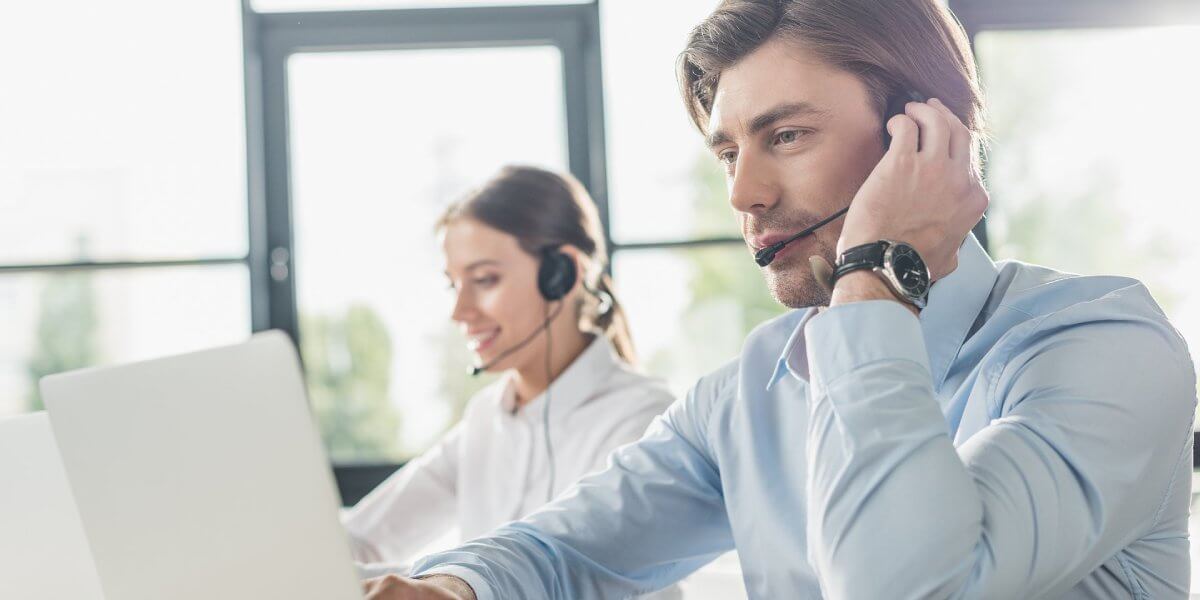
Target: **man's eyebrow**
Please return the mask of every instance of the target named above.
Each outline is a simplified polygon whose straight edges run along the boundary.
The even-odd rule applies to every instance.
[[[780,120],[800,116],[810,116],[824,117],[828,115],[828,111],[822,110],[807,102],[794,102],[777,105],[758,115],[751,120],[749,128],[750,135],[755,135]],[[707,136],[706,141],[709,148],[713,148],[731,141],[730,134],[717,129]]]
[[[728,143],[731,139],[729,135],[723,131],[717,130],[710,133],[706,138],[706,144],[708,148],[712,149],[718,146]]]

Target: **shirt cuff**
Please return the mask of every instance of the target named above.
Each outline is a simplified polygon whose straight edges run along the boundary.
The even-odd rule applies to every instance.
[[[477,600],[496,600],[495,596],[485,580],[478,574],[469,568],[457,565],[438,565],[414,574],[413,577],[428,577],[434,575],[449,575],[463,580],[472,588]]]
[[[850,303],[828,308],[808,322],[805,331],[807,358],[812,380],[828,383],[847,373],[874,362],[896,360],[908,360],[923,366],[926,372],[930,371],[920,320],[897,301],[885,300],[872,300]]]

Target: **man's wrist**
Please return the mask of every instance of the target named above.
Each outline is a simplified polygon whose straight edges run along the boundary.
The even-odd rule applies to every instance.
[[[463,579],[450,575],[436,573],[417,577],[415,578],[437,586],[452,593],[461,600],[477,600],[474,590]]]
[[[919,315],[919,310],[911,304],[900,300],[893,291],[881,277],[870,269],[861,269],[844,274],[837,279],[831,296],[830,307],[857,302],[876,300],[889,300],[897,302],[904,306],[915,315]]]

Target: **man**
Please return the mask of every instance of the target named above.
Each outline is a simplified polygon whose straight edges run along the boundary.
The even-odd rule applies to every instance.
[[[673,583],[724,551],[737,547],[751,598],[881,598],[1186,597],[1190,586],[1187,529],[1195,377],[1187,349],[1143,286],[1129,278],[1072,276],[1020,263],[993,263],[969,232],[988,205],[976,164],[982,104],[965,34],[937,0],[727,0],[694,31],[680,61],[681,85],[690,113],[728,174],[730,198],[752,251],[769,246],[849,205],[846,217],[781,250],[764,272],[776,299],[795,310],[751,332],[738,360],[703,378],[636,443],[615,452],[606,471],[586,478],[555,502],[525,519],[417,564],[418,580],[391,578],[367,582],[369,598],[622,598]],[[886,124],[890,145],[881,131],[889,100],[912,90],[932,100],[910,103]],[[808,265],[812,255],[839,267],[833,279]]]

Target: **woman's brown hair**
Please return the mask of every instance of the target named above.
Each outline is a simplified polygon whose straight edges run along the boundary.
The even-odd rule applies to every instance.
[[[596,205],[584,187],[572,176],[529,166],[508,166],[464,199],[450,206],[438,222],[439,229],[463,218],[471,219],[513,236],[524,251],[539,260],[543,249],[568,245],[576,247],[593,261],[593,273],[583,273],[584,281],[590,288],[613,298],[608,312],[599,313],[599,302],[593,295],[586,295],[579,308],[580,328],[599,330],[610,339],[621,358],[629,364],[636,364],[636,356],[626,317],[613,289],[613,284],[605,269],[608,259],[604,238]]]

